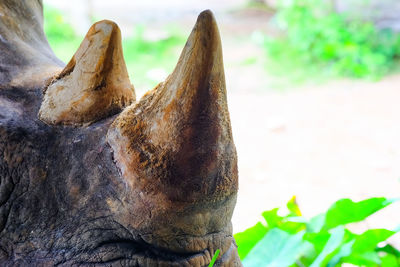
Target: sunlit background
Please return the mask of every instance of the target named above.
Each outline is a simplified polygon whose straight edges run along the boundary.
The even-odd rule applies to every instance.
[[[237,205],[233,218],[234,232],[242,231],[258,222],[262,211],[282,206],[295,195],[304,216],[310,217],[326,210],[332,203],[341,198],[351,198],[356,201],[377,196],[392,198],[400,196],[400,79],[398,60],[400,53],[400,38],[396,31],[400,30],[400,2],[394,0],[378,1],[348,1],[294,0],[280,1],[213,0],[193,1],[164,0],[140,1],[118,0],[71,0],[67,1],[45,0],[45,29],[53,50],[65,63],[71,58],[91,24],[96,21],[106,19],[114,20],[122,29],[124,54],[131,80],[139,97],[163,80],[173,69],[198,14],[205,9],[211,9],[214,13],[221,32],[229,107],[235,143],[238,151],[240,185]],[[400,204],[396,203],[353,226],[355,231],[362,231],[372,227],[392,229],[399,225]],[[392,237],[394,244],[398,238]]]

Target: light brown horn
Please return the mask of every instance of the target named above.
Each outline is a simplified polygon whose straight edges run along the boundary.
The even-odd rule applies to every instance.
[[[236,193],[238,184],[237,163],[236,151],[232,137],[226,94],[221,42],[218,29],[214,17],[210,11],[204,11],[200,15],[192,32],[183,50],[178,63],[172,74],[162,83],[142,98],[140,102],[124,110],[113,123],[108,134],[108,140],[114,151],[114,157],[122,172],[123,176],[133,188],[141,188],[145,193],[156,192],[163,192],[170,200],[187,202],[210,201],[221,199]]]
[[[133,86],[130,82],[123,55],[121,43],[121,34],[117,25],[113,22],[107,20],[103,20],[94,24],[89,30],[83,41],[77,51],[63,71],[57,76],[53,80],[45,90],[44,98],[39,113],[40,119],[50,124],[66,124],[79,125],[85,123],[90,123],[101,119],[116,113],[136,100]]]
[[[21,0],[0,0],[0,87],[10,87],[14,86],[18,87],[31,88],[42,87],[47,79],[61,70],[64,65],[60,60],[56,58],[49,45],[43,31],[43,8],[41,0],[19,1]]]

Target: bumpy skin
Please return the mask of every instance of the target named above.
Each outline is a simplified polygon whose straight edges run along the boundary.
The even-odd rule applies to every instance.
[[[42,35],[41,2],[3,0],[0,4],[0,10],[9,21],[4,24],[0,23],[0,34],[9,39],[0,39],[0,144],[0,266],[207,266],[216,250],[221,249],[221,255],[214,266],[241,266],[232,232],[230,220],[236,200],[237,182],[236,154],[232,140],[223,79],[222,56],[214,19],[210,11],[202,12],[192,35],[201,37],[196,44],[202,47],[193,46],[193,38],[189,40],[183,54],[215,48],[217,52],[204,55],[218,60],[197,62],[189,57],[182,56],[178,65],[190,67],[193,74],[182,78],[199,79],[200,87],[192,86],[193,94],[176,95],[165,86],[157,93],[157,88],[142,100],[122,113],[113,115],[116,110],[91,124],[77,127],[63,126],[62,122],[57,121],[57,125],[41,121],[37,115],[43,102],[44,86],[51,77],[58,77],[62,64],[55,58]],[[202,100],[210,102],[197,121],[198,107],[186,106],[189,120],[180,119],[174,128],[174,118],[168,125],[173,128],[178,139],[179,125],[190,125],[184,133],[190,136],[187,143],[177,139],[179,158],[171,147],[166,147],[173,157],[162,159],[161,163],[150,162],[145,166],[131,166],[136,163],[127,155],[124,161],[122,150],[138,149],[142,146],[133,141],[144,141],[139,137],[123,137],[135,121],[134,111],[141,107],[146,108],[150,99],[158,99],[158,95],[172,96],[180,103],[193,103],[186,98],[202,95]],[[151,169],[158,170],[160,164],[172,166],[174,162],[189,167],[178,170],[173,167],[165,169],[168,180],[164,188],[162,176],[153,176]],[[35,21],[14,23],[22,11],[37,15],[29,17]],[[192,162],[184,161],[185,153],[193,160],[201,159],[198,174]],[[123,169],[125,162],[133,169],[146,168],[134,174]],[[155,185],[149,189],[131,181],[135,179]],[[177,77],[181,68],[177,68],[170,77]],[[171,177],[176,172],[190,176]],[[162,153],[163,149],[142,153]],[[211,46],[207,45],[207,35],[212,39]],[[214,163],[205,159],[209,152]],[[22,76],[19,72],[40,74]],[[180,109],[171,113],[175,116],[185,109]],[[150,124],[152,115],[150,111],[146,122]],[[195,68],[204,68],[204,72],[194,72]],[[38,38],[30,37],[29,32],[34,32]],[[158,135],[146,130],[154,139]],[[205,141],[207,145],[203,146],[196,141]],[[203,35],[204,27],[211,29]],[[208,131],[200,131],[202,124]],[[203,76],[205,72],[217,74]],[[16,54],[7,51],[12,48]],[[164,84],[172,84],[169,79]],[[119,138],[115,133],[123,133]],[[160,104],[159,109],[165,108]]]

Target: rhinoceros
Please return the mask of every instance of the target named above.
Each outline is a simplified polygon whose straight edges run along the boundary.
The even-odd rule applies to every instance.
[[[43,8],[41,0],[0,0],[0,266],[208,266],[216,250],[221,251],[214,266],[241,266],[232,231],[231,218],[236,201],[238,186],[237,158],[228,111],[220,36],[213,14],[207,10],[200,14],[183,50],[176,67],[166,80],[137,100],[123,58],[120,30],[115,23],[105,20],[95,23],[89,30],[77,51],[67,65],[55,57],[43,32]]]

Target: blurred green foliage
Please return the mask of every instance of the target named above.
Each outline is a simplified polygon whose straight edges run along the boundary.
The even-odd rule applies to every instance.
[[[254,226],[234,236],[238,246],[239,255],[245,267],[279,266],[280,267],[309,266],[313,267],[340,266],[344,263],[348,263],[358,266],[400,267],[400,252],[388,243],[384,241],[397,233],[399,229],[394,230],[380,229],[370,229],[361,234],[355,234],[345,227],[349,223],[362,221],[374,213],[396,201],[383,198],[371,198],[357,203],[349,199],[342,199],[334,203],[326,212],[309,219],[303,217],[294,197],[287,204],[287,215],[279,215],[277,208],[263,213],[264,223],[259,222]]]
[[[72,27],[65,19],[65,18],[58,10],[47,5],[44,5],[44,30],[50,45],[55,53],[62,61],[67,62],[69,61],[79,46],[82,38],[77,35]]]
[[[336,13],[329,1],[319,0],[281,0],[278,6],[275,21],[279,28],[283,31],[283,35],[276,37],[265,37],[264,44],[272,63],[276,63],[274,67],[278,67],[287,71],[300,69],[305,71],[309,70],[325,74],[329,76],[362,77],[377,79],[391,70],[400,54],[400,35],[388,29],[377,29],[372,22],[364,21],[361,18],[357,19],[357,14]]]
[[[134,28],[133,34],[129,37],[123,39],[123,50],[125,60],[131,80],[135,87],[145,88],[145,90],[149,90],[162,80],[161,79],[172,71],[177,61],[180,52],[185,42],[185,38],[180,34],[180,30],[175,28],[168,28],[157,38],[150,38],[146,37],[146,27],[139,25]],[[56,55],[64,62],[68,62],[76,51],[84,37],[78,36],[60,11],[45,4],[44,11],[44,27],[46,35],[51,46]]]
[[[177,62],[179,54],[185,43],[185,39],[178,29],[171,28],[167,29],[161,38],[156,40],[151,40],[145,36],[146,32],[146,28],[140,25],[135,28],[132,36],[123,40],[123,46],[124,56],[127,66],[129,74],[135,86],[143,87],[147,87],[147,90],[150,89],[160,82],[162,82],[163,76],[165,76],[172,72]]]

